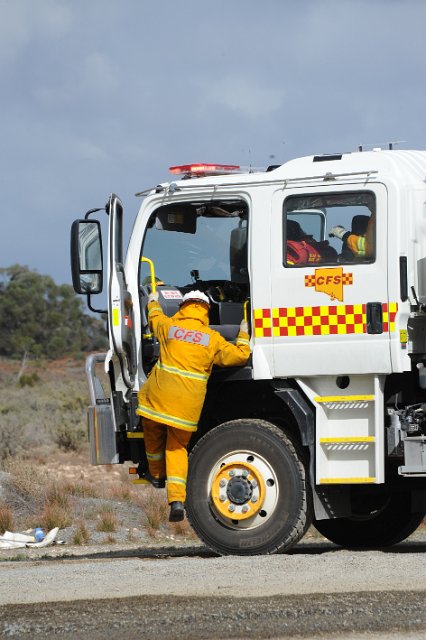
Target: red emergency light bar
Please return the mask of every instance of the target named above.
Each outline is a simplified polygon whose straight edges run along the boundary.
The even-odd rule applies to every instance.
[[[184,174],[190,176],[197,176],[218,175],[239,172],[241,168],[237,165],[216,164],[202,163],[194,163],[196,164],[179,165],[170,167],[169,170],[172,174]]]

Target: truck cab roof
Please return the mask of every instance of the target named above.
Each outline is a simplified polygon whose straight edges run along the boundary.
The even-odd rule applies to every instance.
[[[408,183],[415,183],[426,178],[426,152],[413,150],[384,150],[378,149],[371,151],[306,156],[287,161],[283,164],[267,170],[258,170],[235,174],[194,176],[160,184],[151,192],[168,191],[176,189],[183,190],[189,190],[211,186],[223,186],[242,185],[259,186],[276,182],[295,180],[299,181],[310,180],[346,180],[351,177],[363,178],[373,176],[380,178],[384,176],[393,177]]]

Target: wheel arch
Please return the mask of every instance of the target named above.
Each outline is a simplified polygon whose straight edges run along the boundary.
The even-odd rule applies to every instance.
[[[315,425],[315,417],[314,410],[305,398],[302,392],[288,381],[265,380],[259,381],[236,381],[224,383],[215,383],[214,379],[209,386],[198,430],[191,441],[191,447],[204,435],[214,427],[229,421],[237,419],[259,419],[268,421],[274,424],[302,446],[309,448],[311,454],[314,443]]]
[[[275,396],[281,400],[293,416],[299,433],[301,444],[306,447],[313,447],[315,440],[315,415],[314,410],[306,400],[299,389],[286,384],[279,384],[275,383],[273,387]]]

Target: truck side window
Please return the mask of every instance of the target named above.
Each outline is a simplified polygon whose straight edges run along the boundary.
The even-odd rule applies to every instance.
[[[287,267],[295,267],[312,266],[316,263],[324,264],[374,262],[376,250],[375,243],[376,210],[375,195],[370,192],[349,192],[345,193],[323,194],[300,196],[290,196],[284,201],[283,210],[283,264]]]

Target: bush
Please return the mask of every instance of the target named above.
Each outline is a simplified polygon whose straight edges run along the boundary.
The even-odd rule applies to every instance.
[[[5,531],[13,531],[14,525],[14,520],[12,511],[9,506],[4,503],[0,503],[0,534],[4,534]]]
[[[46,472],[39,469],[39,467],[22,459],[12,458],[4,462],[3,467],[6,472],[9,473],[9,483],[16,493],[22,498],[36,498],[41,503],[45,497],[44,488],[48,483],[48,477]]]
[[[30,374],[23,374],[19,377],[17,385],[22,388],[26,386],[32,387],[36,385],[36,384],[40,382],[40,379],[39,375],[35,372],[34,372]]]
[[[65,528],[72,524],[72,513],[67,509],[61,506],[57,503],[46,503],[38,520],[33,524],[37,525],[38,521],[47,532],[56,527]]]
[[[87,442],[86,430],[79,428],[74,428],[68,424],[63,424],[54,432],[54,440],[60,449],[67,451],[76,451],[80,450],[84,442]]]
[[[0,460],[6,460],[7,458],[15,456],[21,453],[25,448],[25,439],[22,435],[22,432],[19,428],[17,421],[11,420],[5,421],[0,430]]]

